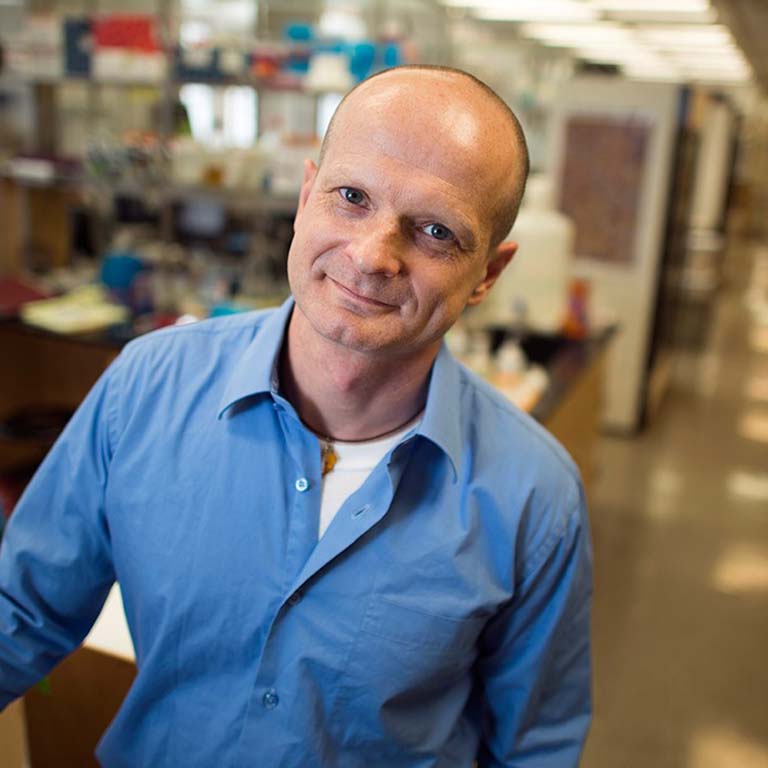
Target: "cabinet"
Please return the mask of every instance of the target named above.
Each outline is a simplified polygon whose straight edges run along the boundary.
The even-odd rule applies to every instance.
[[[3,757],[3,768],[24,768],[28,765],[25,720],[22,701],[17,701],[9,705],[0,715],[0,753]]]

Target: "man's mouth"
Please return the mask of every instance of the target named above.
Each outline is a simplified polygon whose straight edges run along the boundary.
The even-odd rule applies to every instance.
[[[349,288],[331,277],[327,276],[330,281],[346,295],[355,300],[373,307],[386,308],[391,308],[395,305],[378,300],[364,294],[359,293],[355,290]]]

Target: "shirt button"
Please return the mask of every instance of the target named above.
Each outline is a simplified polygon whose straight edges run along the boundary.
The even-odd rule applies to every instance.
[[[302,597],[301,593],[297,591],[290,596],[287,601],[289,605],[294,606],[298,605],[302,601]]]
[[[306,477],[302,477],[297,479],[295,483],[295,487],[297,491],[301,492],[305,492],[309,487],[309,483]]]
[[[264,694],[262,699],[264,707],[267,709],[273,709],[277,706],[279,702],[279,698],[277,692],[273,689],[268,689]]]

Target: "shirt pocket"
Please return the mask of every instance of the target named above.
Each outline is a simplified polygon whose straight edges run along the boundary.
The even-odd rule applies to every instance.
[[[407,651],[411,650],[441,657],[465,657],[473,648],[478,635],[485,621],[485,617],[456,618],[441,616],[419,608],[404,605],[389,598],[378,597],[372,599],[362,623],[361,632],[377,640],[389,641],[393,650]]]
[[[340,683],[334,715],[334,721],[348,724],[342,741],[349,747],[380,750],[391,757],[391,765],[397,764],[393,757],[400,757],[412,750],[438,751],[449,737],[462,713],[472,682],[470,671],[476,656],[476,640],[485,622],[485,617],[452,618],[438,615],[379,596],[373,596],[369,604]]]

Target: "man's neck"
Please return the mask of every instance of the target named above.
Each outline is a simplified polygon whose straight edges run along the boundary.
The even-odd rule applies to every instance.
[[[395,359],[357,352],[316,335],[309,337],[303,323],[296,321],[298,311],[295,307],[284,340],[280,360],[280,379],[282,392],[294,406],[303,422],[316,433],[340,440],[367,440],[392,432],[415,417],[424,407],[430,370],[440,345],[412,356]]]

